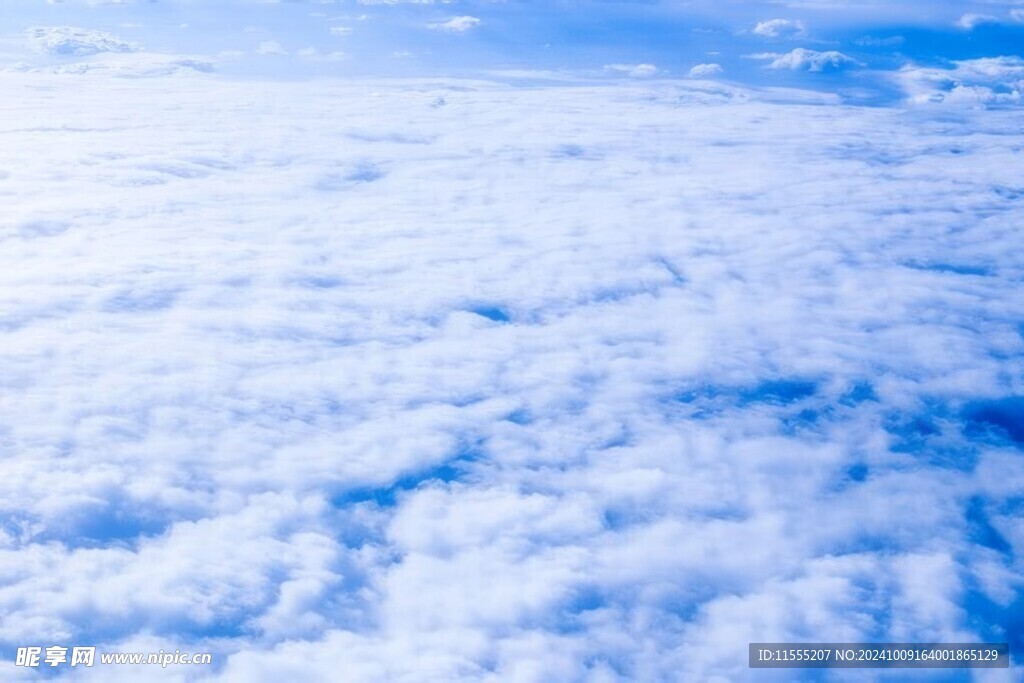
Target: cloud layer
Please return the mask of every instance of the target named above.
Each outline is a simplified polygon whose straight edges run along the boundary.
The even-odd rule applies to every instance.
[[[0,131],[0,192],[13,208],[0,221],[0,333],[4,349],[0,422],[4,651],[26,644],[99,644],[103,649],[215,651],[213,670],[166,672],[170,680],[346,680],[587,681],[752,680],[745,645],[752,640],[1012,640],[1021,646],[1024,346],[1021,250],[1020,120],[1014,112],[924,107],[901,110],[839,106],[826,96],[693,82],[531,87],[444,79],[288,83],[4,73],[8,107]],[[152,671],[108,667],[75,672],[80,680],[138,680]],[[971,63],[957,69],[1003,76],[1016,65]]]

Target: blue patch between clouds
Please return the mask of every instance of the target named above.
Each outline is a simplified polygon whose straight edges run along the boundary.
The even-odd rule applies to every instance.
[[[909,162],[908,154],[880,148],[867,144],[856,144],[849,143],[823,150],[827,153],[833,154],[839,158],[863,162],[871,166],[897,166]]]
[[[803,409],[793,415],[788,415],[782,418],[783,429],[783,433],[791,435],[801,430],[813,429],[819,426],[824,419],[831,415],[833,411],[830,406],[820,410],[810,409]]]
[[[161,535],[170,526],[170,520],[163,514],[138,508],[138,504],[126,499],[110,497],[105,505],[84,508],[68,514],[58,523],[52,525],[33,537],[34,541],[58,540],[73,548],[77,547],[92,548],[114,545],[131,545],[140,538]]]
[[[142,536],[154,536],[162,534],[169,527],[168,520],[141,516],[119,506],[113,506],[95,514],[87,515],[75,526],[73,534],[76,540],[87,546],[91,542],[106,544],[112,541],[122,541],[135,540]]]
[[[182,179],[199,179],[208,177],[211,174],[205,168],[182,164],[166,163],[162,164],[145,164],[137,167],[141,170],[148,171],[171,176]]]
[[[871,473],[871,468],[865,463],[857,462],[846,466],[839,471],[836,482],[831,486],[831,490],[835,492],[841,492],[849,489],[868,480]]]
[[[329,289],[336,288],[345,284],[345,281],[341,278],[329,276],[307,276],[296,279],[295,283],[301,287],[313,289]]]
[[[893,452],[902,453],[917,453],[923,451],[929,438],[940,434],[941,430],[932,420],[924,416],[912,416],[900,413],[891,413],[885,417],[884,429],[895,438],[890,448]]]
[[[675,397],[676,401],[686,404],[690,404],[702,401],[713,399],[723,394],[721,388],[709,385],[705,385],[685,390]]]
[[[338,191],[348,189],[360,184],[375,182],[381,179],[386,175],[376,165],[363,163],[355,166],[346,172],[327,174],[321,177],[314,185],[315,189],[326,192]]]
[[[996,514],[1007,516],[1011,516],[1024,517],[1024,496],[1010,496],[997,503],[995,510]]]
[[[1019,448],[1024,447],[1024,396],[1011,396],[998,399],[973,402],[964,407],[963,415],[965,422],[965,433],[968,437],[989,440],[993,439],[997,441],[1009,440]]]
[[[908,262],[903,264],[907,267],[912,269],[961,275],[976,276],[991,276],[992,270],[986,266],[980,265],[957,264],[945,263],[930,263]]]
[[[609,606],[606,597],[598,587],[591,585],[581,585],[576,587],[568,597],[562,601],[560,607],[542,618],[541,624],[546,628],[563,635],[586,632],[588,627],[585,618],[586,613],[601,609]]]
[[[488,306],[481,306],[470,309],[470,312],[495,322],[504,323],[512,321],[509,315],[505,310],[498,307]]]
[[[373,182],[383,178],[385,174],[380,169],[373,165],[369,164],[364,164],[358,166],[346,175],[344,177],[345,180],[352,182]]]
[[[236,618],[224,618],[206,623],[198,623],[194,622],[162,624],[152,630],[156,633],[164,633],[176,636],[186,636],[189,640],[210,639],[231,639],[240,638],[251,634],[251,629],[245,625],[250,619],[249,613],[239,613]]]
[[[977,496],[970,499],[965,509],[965,518],[969,527],[969,537],[974,542],[1003,554],[1011,553],[1012,548],[1009,543],[992,524],[986,511],[986,504],[983,498]]]
[[[870,401],[879,401],[874,389],[874,387],[868,382],[861,381],[854,384],[840,399],[840,403],[847,406],[851,406]]]
[[[665,258],[658,258],[654,261],[665,268],[672,277],[675,284],[680,285],[686,284],[687,280],[675,266]]]
[[[897,412],[892,412],[886,415],[883,427],[892,437],[889,448],[891,452],[914,455],[931,466],[968,472],[972,470],[977,462],[979,454],[977,448],[958,439],[952,430],[944,430],[939,420],[948,422],[953,416],[945,404],[929,405],[930,411],[915,415]]]
[[[788,405],[814,395],[817,390],[817,383],[810,381],[795,379],[766,380],[749,389],[739,392],[740,405],[752,403],[768,403],[778,405]]]
[[[579,145],[575,144],[564,144],[556,147],[552,152],[552,156],[556,158],[576,159],[587,158],[588,156],[587,151]]]
[[[62,234],[70,228],[70,224],[60,221],[39,220],[35,221],[24,222],[18,226],[18,234],[24,238],[50,237]]]
[[[147,312],[164,310],[171,307],[175,302],[180,292],[176,289],[158,289],[154,290],[134,290],[121,293],[109,299],[104,306],[105,311],[126,313],[137,312]]]
[[[384,486],[368,486],[349,489],[331,498],[332,504],[336,507],[344,507],[364,503],[373,503],[381,507],[392,507],[396,505],[398,496],[403,493],[414,490],[427,483],[436,482],[446,484],[456,481],[464,474],[465,468],[474,458],[467,455],[437,466],[405,475]]]
[[[846,474],[849,479],[855,482],[862,482],[867,479],[869,472],[869,467],[865,464],[859,463],[851,466],[846,470]]]
[[[968,588],[961,602],[961,606],[967,614],[967,626],[987,642],[1008,642],[1012,658],[1017,659],[1024,650],[1024,593],[1018,591],[1008,604],[1000,604],[990,599],[969,575]]]
[[[626,511],[617,509],[608,509],[603,514],[603,527],[611,531],[620,531],[635,522],[635,516]]]
[[[745,387],[704,385],[696,386],[681,392],[674,397],[677,402],[693,406],[695,410],[688,417],[699,419],[706,419],[735,407],[741,409],[757,405],[784,407],[792,406],[815,395],[818,389],[817,382],[804,379],[774,379],[760,382],[754,385]],[[780,414],[787,432],[817,426],[823,418],[832,413],[832,408],[826,407],[819,409],[805,408],[797,413]]]
[[[1016,201],[1024,198],[1024,188],[994,186],[992,191],[1002,198],[1012,201]]]
[[[577,590],[566,606],[567,611],[573,614],[578,614],[583,612],[596,610],[606,606],[606,600],[599,590],[595,587],[585,587]]]
[[[522,426],[528,425],[534,421],[534,417],[528,409],[520,408],[508,414],[505,418],[506,421]]]

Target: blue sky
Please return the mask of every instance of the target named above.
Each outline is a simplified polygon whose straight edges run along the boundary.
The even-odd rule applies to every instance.
[[[1020,681],[1024,626],[1024,249],[1022,2],[824,2],[134,2],[9,0],[0,19],[0,627],[0,679],[24,681],[423,681],[623,683],[629,681]],[[793,672],[748,669],[748,642],[976,642],[1011,642],[1015,668],[982,672]],[[16,667],[14,652],[25,646],[97,646],[100,652],[210,651],[213,667]]]
[[[37,25],[71,25],[105,31],[152,52],[199,54],[215,60],[226,73],[279,77],[310,75],[467,75],[493,69],[551,70],[586,75],[600,74],[608,65],[654,65],[653,75],[681,76],[699,63],[721,64],[728,79],[746,83],[837,88],[836,78],[807,78],[802,68],[771,68],[756,56],[802,48],[819,52],[837,51],[850,59],[825,69],[842,72],[845,86],[870,90],[877,97],[892,93],[884,74],[905,65],[948,66],[950,61],[1012,55],[1024,36],[1024,6],[1014,0],[955,2],[908,1],[880,3],[812,2],[554,2],[457,0],[449,2],[347,2],[238,0],[206,3],[172,0],[137,2],[11,0],[0,23],[9,55],[16,55],[24,28]]]

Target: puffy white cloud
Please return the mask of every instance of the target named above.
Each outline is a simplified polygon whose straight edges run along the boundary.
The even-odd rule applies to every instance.
[[[1015,638],[1024,551],[1020,519],[1024,347],[1020,249],[1019,112],[835,106],[826,96],[687,81],[518,85],[452,80],[245,82],[218,77],[126,82],[96,70],[81,78],[49,73],[0,73],[6,99],[0,193],[18,199],[0,219],[0,383],[0,542],[2,643],[87,642],[122,651],[176,648],[216,652],[219,667],[186,675],[199,680],[764,680],[746,668],[745,643],[756,639],[943,640]],[[1008,59],[958,63],[961,83],[998,89],[1021,65]],[[107,668],[75,674],[83,680],[138,680],[151,673]]]
[[[798,20],[778,19],[773,19],[757,23],[753,30],[754,34],[764,37],[773,38],[797,38],[805,35],[805,26],[803,22]]]
[[[1024,97],[1019,89],[1015,89],[1008,92],[999,92],[989,87],[982,86],[957,84],[951,90],[940,96],[942,102],[953,104],[979,105],[1000,104],[1011,104],[1016,105],[1024,102]]]
[[[785,54],[769,53],[754,55],[756,59],[772,59],[768,67],[772,69],[804,70],[816,72],[840,70],[851,67],[862,66],[860,62],[838,51],[833,50],[825,51],[817,51],[804,48],[797,48]]]
[[[141,51],[136,45],[123,42],[109,35],[78,29],[56,30],[46,29],[40,52],[68,57],[58,62],[17,63],[11,67],[0,67],[0,71],[14,71],[34,73],[85,74],[101,74],[122,78],[143,78],[190,75],[214,72],[217,68],[217,60],[198,55],[153,53]]]
[[[895,79],[904,90],[909,100],[918,103],[941,103],[974,106],[999,105],[1016,105],[1021,103],[1024,90],[1024,59],[1017,57],[999,57],[957,61],[950,68],[937,68],[908,65],[898,72]]]

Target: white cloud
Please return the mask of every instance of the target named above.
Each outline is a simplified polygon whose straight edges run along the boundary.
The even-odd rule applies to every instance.
[[[806,34],[804,22],[798,20],[778,19],[759,22],[753,29],[753,33],[762,37],[775,38],[789,38],[789,39],[802,37]]]
[[[260,43],[257,49],[257,53],[263,55],[287,55],[288,53],[280,44],[279,42],[271,40],[272,41],[264,41]]]
[[[1024,9],[1010,9],[1007,14],[999,16],[988,14],[965,13],[957,20],[956,25],[961,28],[967,30],[973,30],[979,26],[991,24],[1011,24],[1024,22]]]
[[[1001,104],[1010,104],[1017,105],[1024,102],[1024,97],[1018,88],[1009,92],[1000,92],[984,86],[974,86],[958,84],[942,96],[942,101],[946,103],[955,104],[980,105]]]
[[[774,69],[804,70],[816,72],[840,70],[851,67],[862,66],[860,62],[836,50],[818,51],[802,48],[797,48],[786,54],[768,53],[752,56],[757,59],[768,59],[772,60],[768,67]]]
[[[820,637],[845,642],[988,639],[1016,616],[1024,572],[1022,413],[1024,362],[1019,151],[1023,144],[1018,110],[839,107],[822,95],[694,81],[535,83],[433,79],[280,82],[185,77],[127,82],[95,70],[83,79],[45,72],[0,74],[5,100],[0,192],[18,199],[0,219],[0,480],[3,643],[98,643],[105,651],[213,650],[219,666],[187,675],[209,681],[354,680],[764,680],[746,667],[746,642]],[[1024,67],[1008,57],[904,74],[910,83],[1006,90]],[[103,669],[82,680],[142,680],[146,671]]]
[[[907,65],[897,73],[894,79],[900,84],[910,101],[918,103],[941,103],[977,106],[994,105],[1016,105],[1021,103],[1024,92],[1024,60],[1018,57],[996,57],[953,62],[952,68],[945,69]]]
[[[348,55],[341,51],[322,52],[311,46],[297,51],[298,56],[313,62],[338,62],[348,60]]]
[[[703,63],[694,66],[689,70],[688,75],[693,78],[708,78],[713,77],[722,73],[723,69],[718,63]]]
[[[84,62],[72,63],[55,67],[51,70],[57,73],[76,74],[105,74],[116,77],[131,78],[147,78],[171,76],[191,76],[210,73],[217,70],[217,62],[206,57],[181,55],[165,55],[150,53],[138,53],[130,56],[104,56]]]
[[[853,41],[856,45],[872,47],[894,47],[905,43],[905,37],[898,35],[885,37],[865,36],[857,39]]]
[[[104,75],[119,78],[150,78],[172,76],[193,76],[215,72],[219,60],[201,55],[165,54],[137,51],[135,46],[122,50],[108,50],[110,43],[106,39],[99,41],[88,41],[85,46],[77,44],[81,33],[75,30],[75,46],[67,46],[65,52],[55,53],[79,58],[63,60],[58,63],[18,63],[13,66],[0,69],[34,73],[52,73],[70,75]]]
[[[461,33],[466,32],[477,27],[481,24],[481,19],[470,16],[457,16],[443,22],[428,24],[429,28],[457,33]]]
[[[59,56],[72,56],[79,57],[109,52],[116,53],[133,52],[139,50],[138,46],[120,39],[106,32],[63,26],[54,27],[37,27],[29,29],[27,33],[31,47],[37,52]]]
[[[958,27],[968,30],[972,30],[980,25],[986,24],[999,23],[999,18],[994,16],[971,13],[968,13],[961,16],[957,23]]]
[[[605,70],[617,73],[628,75],[635,78],[641,78],[650,77],[658,74],[659,70],[655,65],[649,64],[611,64],[603,66]]]

